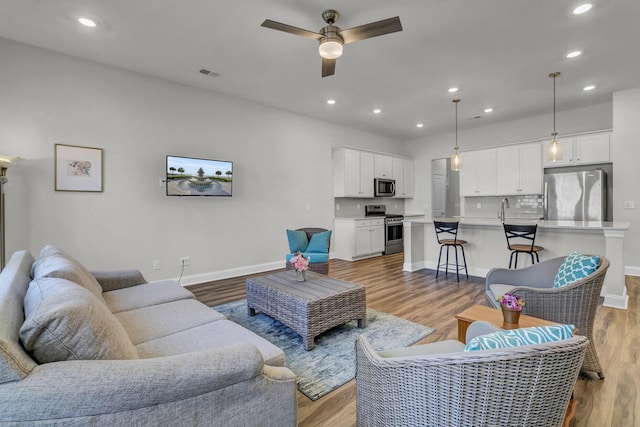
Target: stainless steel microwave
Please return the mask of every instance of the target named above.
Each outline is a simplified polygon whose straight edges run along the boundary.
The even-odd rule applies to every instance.
[[[391,179],[375,178],[374,181],[374,195],[377,197],[390,197],[395,196],[395,180]]]

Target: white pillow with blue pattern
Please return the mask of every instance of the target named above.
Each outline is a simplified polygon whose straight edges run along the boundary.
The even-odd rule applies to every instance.
[[[600,257],[583,255],[577,252],[573,252],[569,254],[560,267],[555,277],[553,287],[556,288],[562,287],[585,278],[596,271],[600,264]]]
[[[465,346],[464,351],[470,351],[500,349],[514,347],[547,343],[571,338],[573,335],[574,325],[567,325],[559,324],[557,325],[534,327],[500,331],[476,337],[469,341]]]

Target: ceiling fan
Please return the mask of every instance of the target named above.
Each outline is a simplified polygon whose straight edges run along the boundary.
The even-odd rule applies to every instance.
[[[302,29],[289,25],[267,19],[261,24],[261,26],[305,37],[319,41],[319,52],[322,59],[322,77],[332,76],[335,72],[335,67],[336,59],[342,55],[343,45],[361,40],[395,32],[402,31],[402,26],[399,17],[390,18],[359,26],[343,30],[334,25],[340,15],[336,10],[329,9],[322,13],[323,20],[328,24],[317,33]]]

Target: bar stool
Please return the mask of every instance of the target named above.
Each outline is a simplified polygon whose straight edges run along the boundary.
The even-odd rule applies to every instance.
[[[459,281],[459,271],[464,269],[467,279],[468,277],[466,259],[463,245],[469,242],[457,238],[458,228],[458,222],[452,222],[434,221],[436,236],[437,240],[440,245],[440,250],[438,260],[438,265],[436,271],[436,277],[437,279],[441,266],[441,257],[443,248],[447,247],[445,269],[445,276],[448,275],[449,266],[453,267],[454,265],[449,263],[449,250],[452,246],[455,250],[455,266],[458,283]],[[464,265],[462,268],[459,264],[458,255],[458,247],[462,250],[462,254]]]
[[[515,261],[514,268],[517,268],[518,256],[519,253],[528,253],[531,257],[532,264],[540,262],[538,253],[545,249],[541,246],[535,245],[535,239],[537,231],[537,225],[523,225],[503,224],[509,250],[512,251],[510,257],[509,268],[511,268],[514,256],[515,254]],[[521,243],[524,239],[525,243]]]

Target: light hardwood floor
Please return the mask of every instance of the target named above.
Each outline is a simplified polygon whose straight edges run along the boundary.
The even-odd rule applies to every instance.
[[[457,338],[457,324],[453,316],[472,305],[484,303],[484,279],[472,277],[456,282],[454,274],[449,274],[448,280],[442,273],[436,281],[435,271],[426,270],[410,273],[402,271],[403,253],[353,262],[330,260],[330,276],[361,284],[367,287],[367,306],[434,328],[436,332],[419,342],[424,343]],[[640,384],[640,368],[638,364],[640,345],[640,301],[637,290],[640,285],[640,278],[627,276],[629,307],[627,311],[599,306],[596,319],[595,332],[596,346],[606,378],[602,381],[591,375],[582,375],[578,380],[574,396],[578,401],[577,411],[571,425],[576,427],[629,426],[640,425],[640,400],[637,395]],[[298,416],[299,426],[309,426],[346,427],[355,425],[355,393],[354,380],[314,402],[298,392]],[[206,305],[213,306],[245,298],[245,276],[188,287]]]

